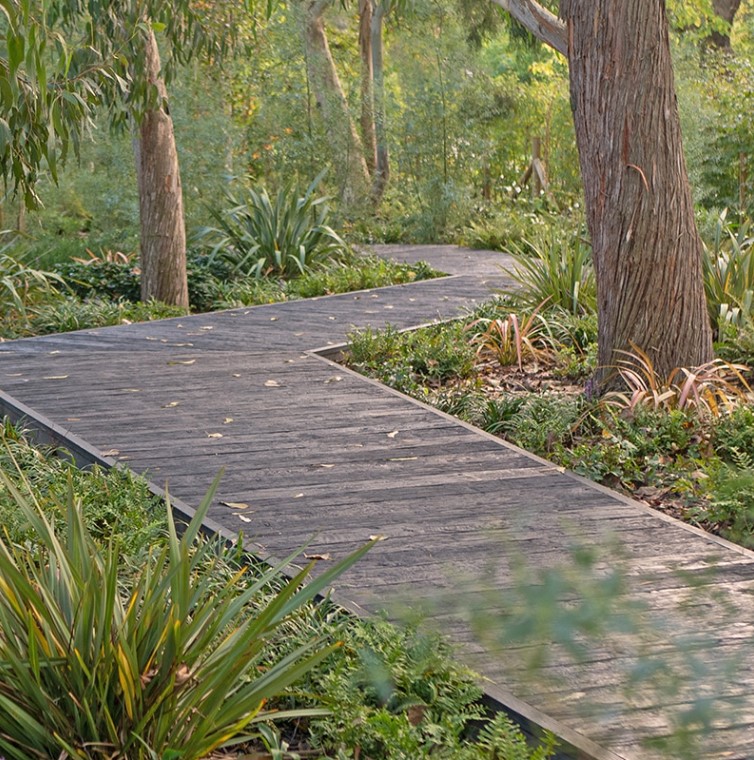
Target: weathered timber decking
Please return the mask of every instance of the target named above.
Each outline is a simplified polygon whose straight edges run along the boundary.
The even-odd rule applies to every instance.
[[[308,541],[308,552],[340,557],[375,533],[387,536],[338,585],[337,594],[356,608],[393,613],[434,600],[430,621],[462,645],[462,653],[488,680],[487,693],[522,716],[552,728],[571,743],[570,756],[635,759],[655,756],[641,743],[668,732],[669,715],[701,694],[738,708],[717,725],[704,758],[754,758],[754,674],[747,660],[754,631],[754,554],[707,535],[580,478],[342,368],[315,351],[341,344],[352,327],[393,325],[403,328],[457,315],[504,283],[501,254],[440,247],[392,247],[381,247],[381,253],[412,260],[424,259],[453,276],[445,279],[352,294],[47,337],[0,344],[0,384],[10,411],[15,400],[99,453],[146,475],[185,503],[197,504],[221,467],[225,472],[210,518],[231,535],[243,528],[264,555],[283,555]],[[589,650],[589,662],[577,667],[557,658],[547,666],[545,680],[533,680],[523,667],[528,647],[499,648],[474,638],[453,597],[490,607],[483,589],[512,590],[511,568],[519,556],[535,567],[556,567],[568,562],[572,544],[592,545],[618,553],[629,579],[629,593],[667,623],[651,641],[651,652],[674,652],[677,640],[693,635],[706,637],[694,655],[709,668],[694,683],[679,683],[670,694],[645,690],[626,696],[626,671],[633,659],[617,635]],[[223,501],[250,503],[246,513],[221,505]],[[736,657],[742,658],[730,673],[722,669]]]

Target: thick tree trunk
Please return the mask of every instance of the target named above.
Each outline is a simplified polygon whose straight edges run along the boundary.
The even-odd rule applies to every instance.
[[[695,223],[682,146],[664,3],[659,0],[562,0],[561,17],[566,21],[572,102],[598,286],[599,364],[606,367],[615,363],[617,349],[630,351],[632,342],[648,353],[658,371],[665,373],[678,366],[699,365],[712,359],[711,330],[707,313],[702,276],[702,247]]]
[[[713,9],[716,15],[731,25],[741,4],[741,0],[712,0]],[[727,49],[731,49],[731,42],[729,33],[714,32],[710,35],[709,42],[718,48]]]
[[[160,100],[158,107],[145,113],[141,119],[135,153],[139,194],[141,235],[140,244],[141,290],[142,301],[152,299],[189,309],[186,269],[186,242],[180,174],[172,120],[168,112],[166,88],[160,74],[160,58],[154,33],[150,31],[147,37],[144,52],[147,81],[157,88]]]
[[[383,36],[385,12],[384,2],[378,1],[373,11],[371,29],[374,82],[374,107],[376,146],[376,163],[373,180],[372,194],[375,204],[379,204],[384,194],[390,175],[389,157],[386,130],[386,116],[384,90]]]
[[[360,123],[366,161],[369,172],[373,174],[377,161],[377,150],[375,130],[374,107],[374,78],[371,30],[373,12],[372,0],[359,0],[359,44],[361,63],[361,108]]]
[[[321,113],[337,166],[343,201],[350,205],[357,204],[366,197],[369,186],[369,174],[364,155],[364,149],[349,110],[347,101],[339,79],[329,47],[324,26],[323,15],[332,0],[307,0],[306,9],[305,38],[310,80],[318,108]]]

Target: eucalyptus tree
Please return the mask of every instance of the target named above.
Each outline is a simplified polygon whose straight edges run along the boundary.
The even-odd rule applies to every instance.
[[[634,345],[645,350],[660,373],[677,367],[702,365],[713,357],[711,329],[706,307],[702,275],[702,244],[696,226],[683,149],[670,52],[666,9],[663,0],[560,0],[557,14],[534,0],[494,0],[536,36],[568,58],[571,98],[598,289],[599,363],[605,369],[616,363],[616,351],[630,351]],[[597,381],[604,383],[608,372],[603,368]]]
[[[140,203],[142,296],[187,308],[186,251],[180,171],[165,86],[179,65],[199,55],[218,61],[233,40],[234,24],[221,22],[235,8],[231,0],[201,6],[186,0],[6,0],[0,6],[5,16],[5,50],[0,53],[0,91],[3,97],[0,115],[0,134],[6,124],[6,144],[0,158],[0,168],[15,187],[23,190],[28,201],[34,203],[33,188],[40,170],[46,164],[55,178],[58,158],[64,158],[71,145],[75,150],[96,107],[108,107],[113,125],[134,125]],[[167,54],[163,66],[157,45],[158,34]]]

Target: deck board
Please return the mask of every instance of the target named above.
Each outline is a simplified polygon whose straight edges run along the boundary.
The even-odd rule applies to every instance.
[[[197,504],[221,467],[225,472],[209,517],[232,534],[242,529],[263,556],[281,556],[308,542],[308,551],[341,557],[375,534],[388,536],[336,585],[339,596],[361,609],[399,615],[408,607],[426,606],[430,620],[461,646],[463,654],[488,680],[488,688],[582,746],[582,757],[630,760],[654,756],[641,743],[668,730],[667,706],[684,706],[700,689],[742,704],[714,733],[704,758],[754,758],[754,672],[741,667],[731,675],[721,671],[730,658],[748,656],[754,631],[754,555],[586,481],[336,365],[312,350],[342,344],[354,328],[394,326],[400,329],[461,315],[496,289],[512,285],[500,269],[503,255],[441,246],[387,246],[380,253],[413,261],[426,259],[452,276],[444,279],[351,294],[30,339],[0,344],[0,389],[106,455],[141,473],[187,504]],[[533,680],[522,665],[531,648],[514,644],[501,649],[475,637],[457,606],[459,599],[489,609],[489,586],[502,596],[516,589],[515,562],[522,558],[538,569],[560,567],[578,542],[608,551],[601,569],[609,569],[612,546],[629,582],[628,595],[668,624],[655,640],[655,651],[672,653],[678,635],[697,634],[708,638],[701,655],[711,669],[703,683],[680,686],[673,697],[650,693],[625,696],[626,672],[634,660],[611,640],[592,647],[589,662],[576,666],[560,659],[547,666],[545,681]],[[221,502],[247,502],[250,508],[239,513]]]

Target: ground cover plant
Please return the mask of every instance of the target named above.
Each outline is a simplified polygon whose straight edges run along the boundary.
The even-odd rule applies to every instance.
[[[416,758],[544,760],[553,754],[553,738],[532,749],[504,715],[487,716],[474,675],[456,662],[447,644],[412,627],[399,630],[384,621],[358,621],[326,600],[314,601],[313,595],[369,546],[301,588],[310,565],[286,577],[246,556],[241,545],[227,548],[199,535],[199,519],[210,503],[209,497],[179,537],[169,515],[140,479],[118,471],[78,470],[69,459],[31,445],[24,435],[6,421],[0,437],[0,508],[5,527],[0,543],[0,620],[0,748],[7,759],[60,757],[93,758],[315,757],[320,758]]]

